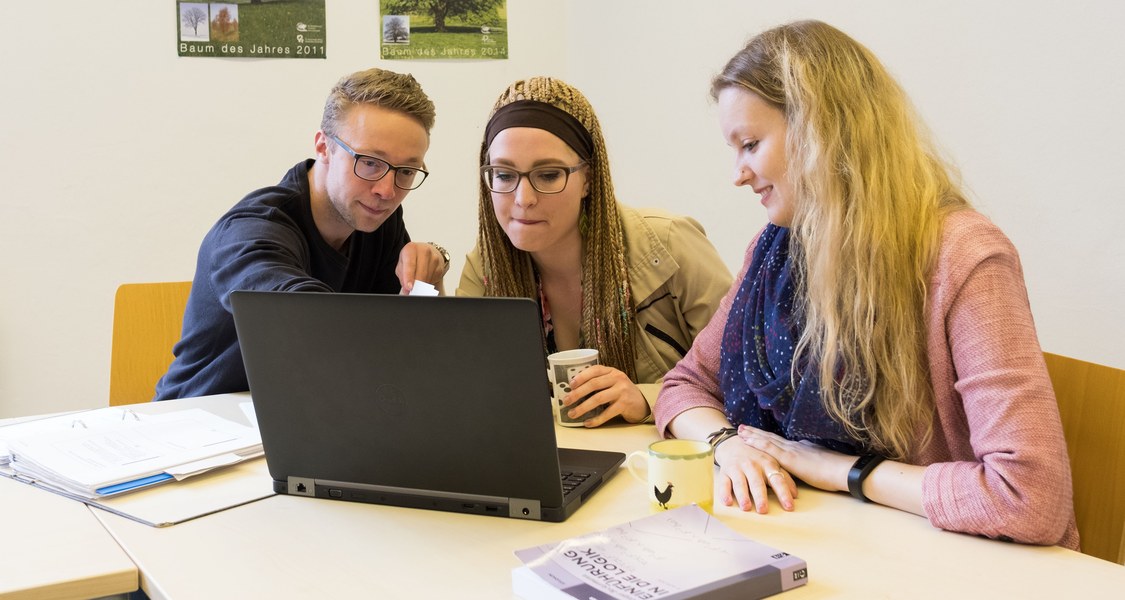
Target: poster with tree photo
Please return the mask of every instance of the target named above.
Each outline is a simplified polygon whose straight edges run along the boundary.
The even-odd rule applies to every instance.
[[[316,58],[325,58],[325,0],[227,0],[223,2],[200,2],[176,1],[178,55],[182,57]]]
[[[391,60],[428,59],[508,59],[508,47],[506,0],[380,0],[380,58]]]

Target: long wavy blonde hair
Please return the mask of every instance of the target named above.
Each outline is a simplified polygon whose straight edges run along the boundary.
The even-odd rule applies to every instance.
[[[518,100],[531,100],[549,104],[573,116],[589,133],[594,145],[593,155],[588,161],[589,195],[582,200],[580,222],[582,241],[582,313],[580,327],[582,344],[599,349],[600,363],[617,368],[635,380],[635,347],[632,331],[634,316],[622,224],[613,188],[605,144],[600,124],[589,102],[579,90],[558,79],[540,76],[514,82],[497,98],[489,117],[502,107]],[[478,245],[483,259],[484,279],[484,295],[489,296],[538,298],[538,285],[530,254],[516,248],[510,241],[496,219],[489,191],[482,180],[480,184]],[[487,142],[481,142],[480,165],[488,164]]]
[[[869,50],[839,30],[819,21],[800,21],[774,28],[753,38],[712,81],[712,96],[733,85],[751,91],[782,110],[786,116],[788,175],[796,193],[790,250],[798,276],[798,308],[804,313],[805,325],[794,354],[819,366],[821,399],[827,412],[854,437],[872,449],[896,458],[907,458],[918,443],[932,435],[933,393],[928,367],[925,316],[928,281],[938,252],[945,215],[968,205],[949,165],[941,159],[903,90]]]

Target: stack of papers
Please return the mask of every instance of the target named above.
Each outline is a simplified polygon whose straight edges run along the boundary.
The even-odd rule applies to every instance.
[[[0,427],[0,467],[6,462],[8,471],[18,478],[90,499],[99,499],[191,476],[262,455],[261,437],[256,429],[233,422],[201,409],[192,409],[157,415],[140,415],[126,409],[113,408],[83,412]]]
[[[112,408],[83,411],[53,416],[35,418],[10,425],[0,426],[0,467],[7,466],[11,458],[11,454],[7,444],[7,438],[26,436],[38,433],[88,427],[96,425],[110,425],[118,423],[126,419],[138,419],[130,409]]]

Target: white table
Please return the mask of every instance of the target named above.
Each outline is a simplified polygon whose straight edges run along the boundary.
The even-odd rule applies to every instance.
[[[138,569],[85,504],[0,476],[0,509],[4,515],[3,532],[4,549],[0,563],[0,599],[24,598],[37,599],[88,598],[126,593],[138,589]]]
[[[295,497],[277,496],[160,530],[96,510],[97,516],[135,560],[141,572],[142,588],[153,598],[239,597],[511,598],[510,570],[520,564],[512,551],[604,528],[649,514],[644,485],[622,470],[567,522],[557,524]],[[785,514],[775,502],[769,514],[759,515],[725,507],[715,508],[724,523],[757,540],[808,560],[809,584],[780,596],[786,598],[1057,598],[1125,596],[1125,567],[1061,548],[1018,545],[936,530],[923,518],[876,505],[860,503],[847,495],[801,488],[796,512]],[[560,445],[628,451],[642,449],[657,437],[651,425],[606,427],[595,430],[556,428]],[[179,406],[201,406],[234,417],[244,394],[161,403],[151,410],[172,410]],[[455,449],[450,449],[450,460],[460,460]]]

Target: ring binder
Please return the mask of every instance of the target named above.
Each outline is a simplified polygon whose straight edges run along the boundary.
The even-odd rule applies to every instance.
[[[47,418],[0,427],[0,474],[21,476],[34,480],[36,485],[59,489],[90,499],[102,498],[184,478],[261,455],[261,440],[258,431],[200,409],[189,409],[172,413],[141,416],[130,409],[109,408]]]

